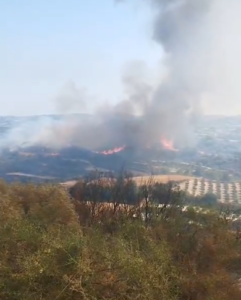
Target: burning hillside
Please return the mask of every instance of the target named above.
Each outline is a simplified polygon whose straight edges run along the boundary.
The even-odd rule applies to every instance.
[[[152,32],[150,36],[160,47],[160,61],[156,62],[159,71],[150,68],[148,64],[142,61],[135,60],[125,65],[121,74],[121,81],[123,88],[123,94],[116,96],[117,102],[102,103],[98,100],[99,106],[93,106],[91,101],[85,98],[78,87],[72,81],[64,87],[56,97],[56,107],[69,108],[68,112],[73,111],[80,107],[93,114],[70,114],[59,117],[53,116],[44,116],[20,119],[1,136],[1,148],[8,147],[17,147],[25,142],[27,146],[39,145],[46,146],[57,152],[69,145],[82,149],[87,149],[106,157],[123,152],[128,148],[143,151],[148,146],[151,150],[155,144],[161,144],[162,148],[172,152],[185,147],[192,147],[195,142],[194,131],[196,123],[203,111],[203,100],[214,103],[215,112],[222,102],[227,103],[225,99],[233,99],[239,103],[240,95],[239,75],[240,71],[239,60],[240,37],[239,30],[239,20],[240,0],[231,0],[227,10],[225,1],[209,0],[154,0],[144,2],[148,5],[152,2],[154,10],[152,24]],[[10,120],[5,120],[4,128],[8,126]],[[235,109],[236,105],[228,105],[227,108],[231,107]],[[66,114],[66,108],[60,112]]]
[[[154,0],[146,2],[148,6],[152,2],[154,10],[151,35],[160,48],[160,62],[157,74],[145,62],[135,61],[128,64],[121,75],[123,94],[113,98],[119,99],[110,103],[100,103],[100,106],[93,107],[92,102],[85,99],[73,81],[56,96],[56,107],[65,108],[60,112],[66,115],[57,116],[38,116],[18,118],[3,118],[0,147],[1,152],[0,175],[24,173],[42,175],[65,179],[82,176],[93,170],[112,171],[117,172],[123,167],[134,172],[152,173],[151,161],[179,157],[185,147],[192,147],[195,143],[194,131],[196,123],[203,111],[203,100],[215,103],[215,114],[217,107],[228,100],[239,103],[240,95],[239,75],[240,71],[240,52],[239,13],[241,5],[239,0],[231,0],[228,7],[225,1],[211,0]],[[93,114],[66,114],[66,106],[72,111],[77,107],[85,108]],[[236,105],[228,105],[227,108],[234,108],[236,114]],[[8,151],[11,147],[15,151]]]
[[[178,151],[178,149],[175,149],[174,144],[172,140],[169,140],[163,137],[161,139],[161,143],[164,149],[172,151]]]
[[[130,147],[123,145],[125,146],[115,147],[111,149],[100,151],[93,151],[96,153],[104,155],[110,155],[118,153],[124,151],[125,149],[129,149],[132,148],[132,151],[135,147]],[[160,146],[164,149],[168,151],[180,151],[174,147],[174,142],[171,140],[165,139],[164,137],[162,138],[161,139]],[[145,151],[146,149],[150,149],[153,147],[149,146],[145,146],[147,147],[137,147],[138,148],[143,151]]]
[[[172,158],[177,155],[176,148],[173,142],[166,138],[161,138],[165,134],[159,134],[157,140],[155,135],[145,133],[145,120],[132,116],[113,116],[105,119],[101,118],[97,121],[92,118],[82,120],[80,116],[69,116],[67,120],[63,115],[62,121],[59,116],[57,123],[53,120],[46,125],[46,117],[42,119],[38,116],[34,127],[25,120],[19,119],[17,123],[18,127],[26,133],[24,138],[18,135],[14,124],[8,131],[8,133],[3,135],[1,156],[0,169],[0,176],[10,181],[15,179],[28,180],[44,180],[44,178],[54,178],[54,180],[66,180],[87,175],[92,171],[98,170],[107,174],[110,172],[119,172],[123,167],[134,174],[150,174],[151,170],[150,163],[152,160],[156,160]],[[84,130],[84,123],[87,127],[86,133]],[[94,129],[90,132],[90,128]]]
[[[0,176],[10,181],[16,179],[21,178],[28,181],[32,175],[32,180],[44,180],[44,178],[52,178],[55,180],[67,180],[87,175],[92,171],[98,170],[106,174],[111,172],[118,173],[123,167],[134,174],[141,175],[150,174],[150,161],[171,158],[178,153],[164,148],[160,142],[159,146],[147,147],[121,146],[106,150],[97,150],[87,149],[75,146],[69,146],[61,148],[56,151],[50,147],[44,147],[40,146],[19,148],[14,150],[7,150],[6,148],[2,154],[0,166],[1,167]]]
[[[120,146],[122,147],[116,147],[112,149],[100,151],[95,151],[95,153],[106,155],[110,155],[121,152],[122,151],[127,147],[124,146]]]

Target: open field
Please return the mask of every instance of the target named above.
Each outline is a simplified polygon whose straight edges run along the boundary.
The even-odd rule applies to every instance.
[[[190,176],[178,175],[174,174],[176,175],[155,175],[150,177],[149,175],[145,176],[137,176],[133,178],[136,183],[138,184],[147,183],[145,182],[150,182],[167,183],[170,181],[181,182],[187,181],[195,179],[195,177]]]
[[[145,176],[139,176],[133,177],[133,180],[139,185],[144,183],[148,183],[150,182],[155,183],[153,182],[163,183],[167,183],[170,181],[180,182],[184,182],[195,179],[196,178],[191,176],[175,175],[159,175],[151,176],[147,175]],[[59,184],[67,188],[69,188],[74,185],[77,181],[78,180],[73,180],[71,181],[67,181]],[[108,178],[101,178],[101,182],[104,184],[108,183],[112,179]],[[100,180],[96,180],[99,182],[100,182]]]

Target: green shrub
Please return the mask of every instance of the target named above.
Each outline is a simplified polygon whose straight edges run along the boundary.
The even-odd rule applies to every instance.
[[[153,214],[151,221],[146,225],[139,216],[140,208],[137,203],[131,210],[117,211],[107,214],[108,208],[100,204],[90,223],[79,217],[88,211],[89,204],[70,199],[68,193],[57,186],[47,185],[36,186],[29,184],[25,185],[17,184],[10,185],[0,182],[0,299],[11,300],[94,299],[117,299],[124,300],[134,299],[147,300],[164,299],[169,300],[188,299],[193,300],[206,299],[235,300],[241,298],[241,291],[235,286],[236,282],[231,275],[240,271],[241,263],[241,244],[230,231],[229,221],[215,211],[197,212],[193,207],[184,212],[181,205],[182,195],[176,190],[171,190],[168,184],[162,191],[162,200],[158,192],[161,187],[156,184],[153,195],[153,202],[148,203]],[[155,201],[165,203],[172,199],[171,207],[157,208]],[[164,190],[172,194],[167,199]],[[122,200],[126,194],[122,191]],[[133,217],[134,211],[137,217]],[[88,213],[87,218],[92,216]]]

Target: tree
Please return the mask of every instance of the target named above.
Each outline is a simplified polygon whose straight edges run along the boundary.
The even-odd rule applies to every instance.
[[[216,195],[212,193],[207,193],[203,195],[200,199],[200,204],[206,206],[216,206],[217,204],[218,198],[217,200],[217,195]]]

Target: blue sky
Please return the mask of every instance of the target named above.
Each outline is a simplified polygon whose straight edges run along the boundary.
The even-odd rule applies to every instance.
[[[86,88],[89,94],[93,95],[93,106],[105,100],[116,102],[120,99],[122,94],[121,75],[124,65],[128,62],[134,60],[141,60],[154,67],[160,59],[161,49],[151,40],[151,13],[147,6],[139,5],[140,1],[128,1],[117,5],[113,0],[90,0],[86,1],[80,0],[0,0],[0,104],[1,108],[0,115],[24,115],[50,113],[56,113],[56,106],[54,100],[61,89],[67,82],[72,81],[80,88]]]

